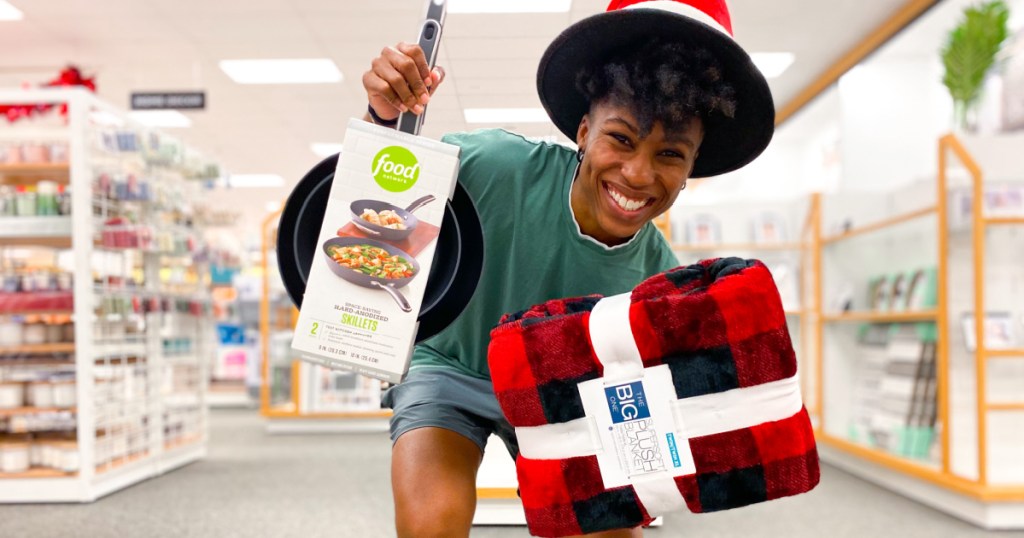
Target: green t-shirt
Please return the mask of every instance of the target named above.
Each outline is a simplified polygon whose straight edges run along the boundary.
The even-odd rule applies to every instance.
[[[459,179],[473,200],[480,217],[485,241],[484,265],[476,292],[460,316],[442,332],[416,346],[410,368],[449,367],[475,377],[489,379],[487,352],[490,331],[505,313],[520,311],[547,300],[592,294],[613,295],[627,292],[647,277],[679,265],[664,237],[649,222],[626,244],[610,248],[580,233],[569,205],[569,194],[576,165],[575,152],[563,146],[531,140],[503,130],[493,129],[446,135],[442,141],[462,147]]]

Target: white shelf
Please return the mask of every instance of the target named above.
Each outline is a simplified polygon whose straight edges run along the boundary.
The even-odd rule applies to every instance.
[[[113,359],[123,357],[145,358],[147,354],[146,345],[143,343],[108,343],[106,344],[98,344],[93,346],[94,352],[93,354],[96,359],[109,358]]]
[[[163,395],[164,404],[169,407],[192,407],[200,405],[201,401],[200,400],[199,395],[190,393],[184,394],[177,393],[173,394]]]
[[[22,368],[44,368],[56,362],[48,354],[73,355],[73,359],[60,362],[67,369],[74,367],[76,398],[81,407],[69,409],[75,413],[80,471],[71,475],[36,468],[27,473],[0,475],[0,503],[88,502],[204,457],[207,437],[206,382],[183,383],[177,378],[169,380],[181,385],[174,394],[165,394],[163,364],[189,363],[197,365],[197,380],[205,380],[215,351],[212,345],[214,325],[206,314],[152,312],[131,317],[94,315],[107,294],[90,282],[96,250],[93,241],[105,217],[97,218],[91,164],[101,140],[88,120],[89,112],[102,109],[125,118],[123,130],[148,133],[123,114],[83,89],[37,89],[29,90],[0,90],[0,105],[23,102],[51,102],[68,104],[67,126],[61,129],[61,138],[68,140],[71,162],[61,165],[30,165],[0,166],[0,182],[25,186],[46,178],[70,185],[72,213],[70,217],[0,217],[0,246],[38,246],[72,250],[61,257],[75,274],[74,290],[61,293],[5,294],[3,314],[59,312],[74,316],[74,343],[0,348],[0,354],[24,355],[30,359],[16,362]],[[148,256],[142,262],[143,288],[116,291],[113,296],[178,298],[156,290],[161,280],[159,258]],[[174,195],[191,201],[202,195],[197,183],[187,180],[181,170],[162,167],[159,173],[162,186],[177,191]],[[139,167],[138,156],[105,155],[106,169],[113,174],[150,172]],[[188,355],[161,360],[160,336],[194,341]],[[144,316],[141,334],[114,335],[111,325],[135,321]],[[5,140],[34,139],[33,129],[14,125],[0,136]],[[140,207],[138,223],[157,227],[160,216],[152,207]],[[131,264],[109,263],[106,275],[124,278],[134,275]],[[199,286],[191,298],[208,301],[209,288]],[[22,408],[0,414],[40,413],[50,409]],[[179,438],[182,430],[187,430],[191,437]],[[9,265],[10,260],[0,259],[0,264]]]
[[[60,237],[71,238],[72,220],[70,216],[42,216],[40,217],[0,217],[0,238],[49,238]]]
[[[34,246],[61,249],[71,248],[71,240],[72,218],[67,216],[58,216],[54,217],[0,217],[0,245],[7,246]]]
[[[162,357],[165,364],[180,365],[199,365],[200,360],[198,355],[191,353],[192,354],[172,355],[166,355]]]
[[[256,402],[249,396],[246,390],[243,388],[238,390],[221,390],[209,391],[207,394],[207,404],[212,408],[247,408],[255,406]]]

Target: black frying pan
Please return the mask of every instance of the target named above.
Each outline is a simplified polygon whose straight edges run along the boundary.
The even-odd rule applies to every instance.
[[[373,237],[387,241],[401,241],[409,237],[418,225],[418,219],[412,212],[435,200],[434,196],[429,194],[414,201],[404,209],[382,201],[364,199],[354,201],[350,206],[352,214],[352,222],[360,229]],[[405,229],[394,229],[372,223],[360,217],[367,208],[377,213],[387,210],[394,211],[403,221]]]
[[[438,333],[458,317],[475,292],[483,267],[484,241],[480,220],[470,197],[461,184],[457,182],[452,198],[447,202],[418,320],[420,324],[416,337],[417,343]],[[301,307],[310,268],[319,249],[318,241],[338,160],[338,154],[325,159],[303,177],[292,192],[285,205],[279,223],[277,241],[278,267],[288,295],[297,307]]]
[[[398,290],[409,284],[420,273],[420,264],[414,257],[400,249],[389,244],[371,239],[352,237],[337,237],[328,240],[322,245],[323,253],[332,272],[348,282],[367,288],[380,289],[389,293],[404,312],[410,312],[412,308],[408,301]],[[332,247],[345,247],[355,245],[368,245],[381,248],[391,255],[402,257],[414,267],[412,276],[401,278],[387,278],[371,276],[350,268],[344,267],[334,260],[331,254]]]

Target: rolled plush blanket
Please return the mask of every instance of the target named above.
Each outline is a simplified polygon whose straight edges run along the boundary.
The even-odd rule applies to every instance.
[[[819,467],[811,423],[800,398],[796,360],[778,293],[768,269],[759,261],[726,258],[674,269],[647,279],[628,294],[606,298],[595,296],[550,301],[522,312],[505,316],[491,334],[489,362],[494,389],[504,414],[516,430],[520,451],[516,464],[522,501],[531,533],[540,536],[564,536],[645,525],[658,516],[686,505],[693,512],[718,511],[807,492],[819,482]]]

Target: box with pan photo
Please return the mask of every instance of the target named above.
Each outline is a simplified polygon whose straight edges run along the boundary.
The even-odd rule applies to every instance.
[[[459,166],[459,147],[377,126],[353,119],[348,126],[317,244],[319,248],[312,264],[292,346],[303,359],[333,368],[346,369],[391,382],[399,382],[406,371],[417,329],[417,319],[421,306],[447,200],[453,192]]]

